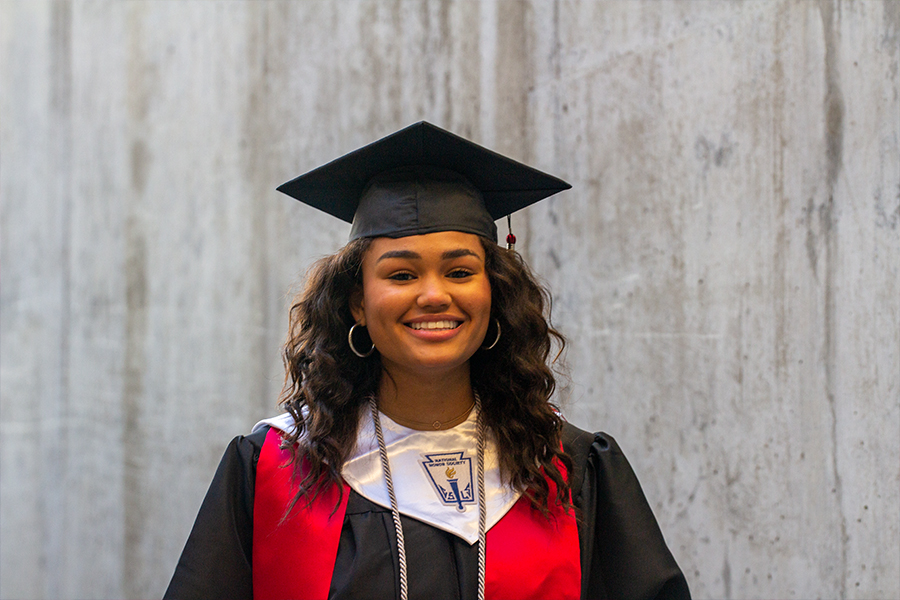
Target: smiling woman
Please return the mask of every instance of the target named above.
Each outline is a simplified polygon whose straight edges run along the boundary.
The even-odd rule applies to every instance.
[[[690,595],[629,465],[610,436],[585,432],[565,423],[551,400],[556,383],[549,363],[553,342],[565,343],[548,322],[549,297],[515,251],[498,247],[494,220],[568,187],[566,183],[422,122],[376,142],[283,185],[279,190],[352,223],[350,243],[317,263],[291,309],[291,325],[284,351],[286,382],[281,402],[287,413],[259,423],[249,436],[236,438],[225,454],[166,594],[172,598],[254,597],[259,598],[686,598]]]
[[[352,303],[351,310],[356,322],[367,328],[370,336],[381,357],[382,367],[391,376],[383,378],[379,394],[381,406],[394,414],[424,416],[429,421],[458,413],[461,407],[472,406],[468,362],[484,340],[491,314],[491,290],[484,264],[484,251],[476,235],[452,231],[444,231],[417,236],[375,239],[363,258],[363,287]],[[411,391],[422,386],[405,403],[398,396],[398,388]]]

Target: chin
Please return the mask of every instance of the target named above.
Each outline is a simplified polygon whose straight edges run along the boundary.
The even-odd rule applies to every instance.
[[[445,372],[450,372],[457,369],[468,368],[468,362],[471,357],[471,354],[460,355],[455,353],[453,356],[441,355],[436,355],[418,356],[410,360],[399,362],[395,362],[396,365],[411,371],[420,371],[437,374]]]

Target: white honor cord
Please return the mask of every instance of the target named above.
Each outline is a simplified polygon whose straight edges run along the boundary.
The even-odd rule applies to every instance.
[[[476,428],[477,434],[477,474],[479,519],[478,524],[479,528],[478,551],[478,591],[477,596],[478,600],[485,600],[486,547],[486,495],[484,481],[484,426],[480,410],[480,400],[476,393],[477,424]]]
[[[401,600],[408,600],[407,569],[405,545],[399,511],[391,475],[390,467],[378,412],[376,400],[373,396],[370,400],[370,406],[379,448],[380,457],[390,498],[391,508],[396,534],[398,549],[400,577],[400,594]],[[479,517],[478,580],[478,600],[484,600],[485,582],[486,515],[484,481],[484,438],[483,425],[480,415],[480,400],[476,394],[475,400],[478,413],[477,424],[477,474]]]
[[[396,533],[399,559],[400,581],[400,594],[401,600],[408,600],[407,577],[407,566],[405,550],[405,544],[398,506],[392,480],[391,472],[375,398],[371,396],[370,405],[379,448],[380,457],[389,494],[393,519]]]

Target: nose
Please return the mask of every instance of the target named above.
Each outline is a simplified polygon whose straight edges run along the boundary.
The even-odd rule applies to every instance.
[[[451,296],[447,288],[447,283],[439,276],[422,277],[421,286],[417,299],[417,303],[420,308],[427,309],[441,309],[447,307],[451,302]]]

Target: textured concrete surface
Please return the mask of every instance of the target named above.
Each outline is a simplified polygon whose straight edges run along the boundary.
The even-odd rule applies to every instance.
[[[288,294],[312,260],[341,246],[349,229],[274,193],[277,183],[418,119],[426,119],[570,180],[573,190],[514,216],[519,248],[554,292],[554,321],[568,337],[569,384],[559,392],[570,421],[614,434],[630,457],[696,598],[900,598],[900,3],[889,1],[548,1],[60,2],[3,0],[0,11],[0,598],[154,597],[163,592],[221,452],[230,439],[275,410]]]

